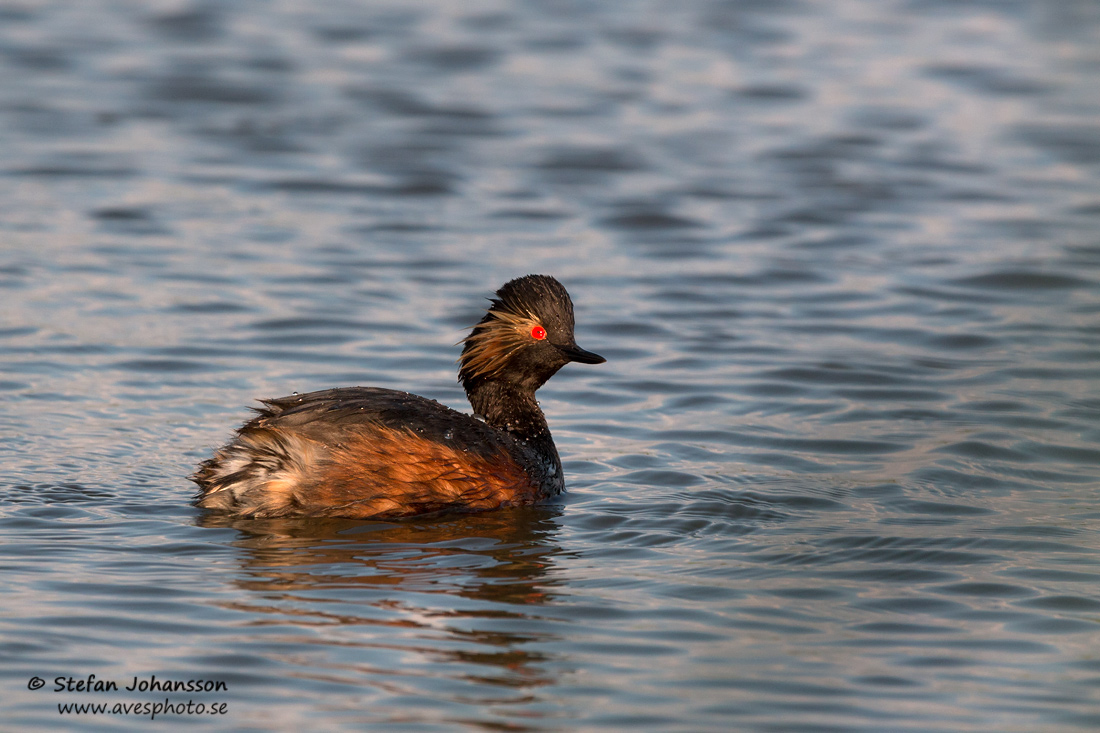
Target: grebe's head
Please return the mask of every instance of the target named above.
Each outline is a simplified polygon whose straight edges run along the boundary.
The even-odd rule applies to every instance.
[[[564,287],[553,277],[542,275],[529,275],[509,281],[498,290],[487,313],[463,341],[464,346],[460,360],[459,378],[468,393],[473,386],[486,381],[509,382],[533,392],[562,367],[571,361],[589,364],[604,363],[605,358],[576,346],[574,335],[574,317],[572,301]]]

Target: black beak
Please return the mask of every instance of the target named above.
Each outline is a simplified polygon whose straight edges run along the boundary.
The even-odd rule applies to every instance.
[[[567,357],[570,361],[587,364],[598,364],[606,362],[605,358],[597,354],[582,349],[574,344],[564,347],[559,347],[560,352]]]

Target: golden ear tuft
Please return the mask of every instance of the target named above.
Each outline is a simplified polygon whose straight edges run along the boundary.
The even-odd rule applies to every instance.
[[[484,377],[502,370],[512,355],[531,341],[533,328],[542,328],[536,316],[530,312],[516,313],[505,310],[489,310],[487,318],[477,325],[463,341],[464,349],[460,360],[461,364],[460,373],[464,379]]]

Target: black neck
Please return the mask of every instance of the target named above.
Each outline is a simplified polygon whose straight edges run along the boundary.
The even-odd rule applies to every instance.
[[[486,422],[497,429],[504,430],[530,448],[540,459],[528,469],[534,472],[553,488],[553,493],[560,493],[563,488],[563,482],[561,461],[544,416],[534,396],[534,392],[506,382],[486,380],[488,381],[466,382],[467,394],[475,413],[485,418]]]
[[[550,433],[544,416],[532,392],[505,382],[485,380],[468,386],[467,395],[476,414],[483,416],[488,424],[511,433],[516,437],[527,442],[538,442],[541,437],[549,438]]]

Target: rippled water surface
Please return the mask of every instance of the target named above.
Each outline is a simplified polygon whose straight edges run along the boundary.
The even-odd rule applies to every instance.
[[[14,730],[145,730],[191,724],[227,730],[1069,731],[1100,727],[1100,6],[1090,0],[520,3],[494,2],[165,2],[0,0],[0,719]],[[354,383],[408,389],[468,410],[455,376],[456,345],[500,283],[531,271],[559,276],[576,300],[579,344],[609,357],[605,366],[570,365],[539,393],[565,463],[570,493],[561,505],[389,524],[336,520],[234,521],[192,509],[187,474],[243,420],[253,399]],[[55,677],[130,683],[135,678],[224,681],[216,692],[55,692]],[[60,717],[59,704],[162,702],[227,703],[224,715],[78,713]]]

